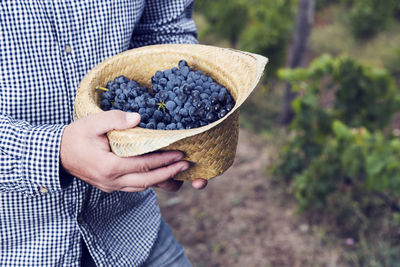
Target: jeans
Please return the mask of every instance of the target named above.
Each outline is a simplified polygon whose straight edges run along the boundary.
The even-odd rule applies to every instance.
[[[190,267],[192,266],[190,262],[184,253],[184,249],[175,238],[171,229],[168,225],[164,220],[162,220],[158,237],[152,249],[148,258],[142,266],[151,267]],[[81,267],[94,267],[96,266],[93,260],[90,255],[88,250],[83,240],[82,243],[82,250]]]
[[[170,267],[190,267],[192,266],[190,262],[186,256],[183,247],[178,242],[175,238],[171,229],[162,219],[158,237],[147,260],[143,266],[156,267],[163,267],[161,266]]]

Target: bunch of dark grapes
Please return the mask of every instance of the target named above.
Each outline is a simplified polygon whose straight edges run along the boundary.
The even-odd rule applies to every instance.
[[[199,70],[195,71],[188,66],[186,60],[180,60],[177,67],[163,71],[157,71],[152,78],[152,87],[150,91],[134,80],[121,76],[107,83],[106,88],[98,87],[98,89],[103,90],[101,104],[101,108],[106,111],[116,109],[122,110],[128,112],[138,112],[141,116],[140,127],[149,129],[170,130],[190,129],[204,126],[213,122],[225,116],[235,106],[235,101],[227,89],[215,82],[212,78],[205,75]]]

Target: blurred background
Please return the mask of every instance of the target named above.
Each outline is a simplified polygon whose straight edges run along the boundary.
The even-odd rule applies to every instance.
[[[179,193],[168,193],[157,191],[162,212],[195,266],[400,266],[400,7],[400,0],[196,0],[194,18],[198,27],[200,43],[233,48],[261,54],[271,59],[261,83],[241,109],[241,126],[239,144],[234,165],[223,175],[210,181],[205,191],[195,191],[187,182]]]

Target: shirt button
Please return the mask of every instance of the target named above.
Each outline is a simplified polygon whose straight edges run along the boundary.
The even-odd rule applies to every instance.
[[[83,216],[81,215],[79,215],[77,219],[78,223],[82,223],[83,221]]]
[[[47,188],[44,186],[40,186],[39,191],[41,194],[47,194],[49,192]]]
[[[71,53],[72,49],[70,45],[65,45],[65,52],[67,53]]]

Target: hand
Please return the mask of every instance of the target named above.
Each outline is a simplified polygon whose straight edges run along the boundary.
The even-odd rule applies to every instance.
[[[72,123],[65,128],[62,138],[60,152],[60,157],[61,163],[66,171],[105,192],[121,191],[132,192],[142,191],[151,186],[157,185],[160,187],[170,191],[177,191],[182,183],[170,179],[178,173],[184,171],[189,168],[188,162],[182,161],[183,155],[181,152],[175,151],[159,153],[153,153],[140,156],[121,158],[111,152],[105,133],[115,129],[120,130],[135,127],[140,121],[140,115],[136,113],[126,113],[121,111],[114,110],[93,115],[83,118]],[[206,186],[205,180],[202,179],[193,181],[194,187],[198,188]]]

